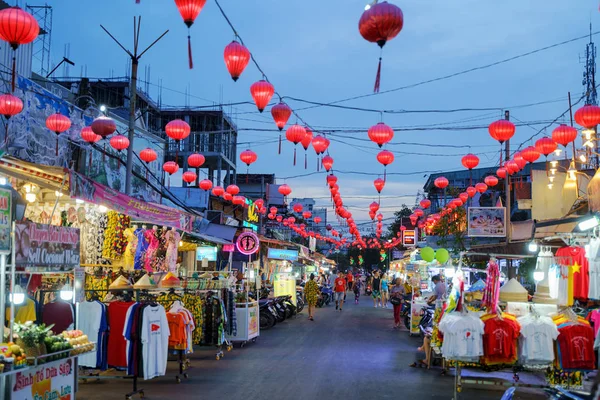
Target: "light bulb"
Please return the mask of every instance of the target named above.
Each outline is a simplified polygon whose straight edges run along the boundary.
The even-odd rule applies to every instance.
[[[553,183],[555,178],[554,176],[549,176],[548,178],[550,183]]]
[[[537,252],[538,250],[538,246],[536,242],[535,241],[531,241],[528,246],[528,250],[533,253]]]
[[[77,199],[75,200],[76,204],[83,204],[84,202],[84,201],[80,199]]]
[[[556,168],[558,164],[558,161],[556,160],[554,160],[550,162],[550,165],[553,167],[551,168]]]
[[[32,203],[36,201],[37,199],[37,197],[35,193],[26,193],[25,196],[26,201],[29,201],[27,202]]]
[[[60,297],[62,300],[69,301],[73,299],[73,288],[67,283],[61,288],[60,293]]]
[[[365,11],[370,9],[371,7],[370,3],[369,5],[368,3],[365,7]]]
[[[23,289],[22,289],[20,285],[15,285],[13,291],[14,292],[9,295],[9,301],[13,302],[13,304],[18,305],[23,303],[25,299],[25,293]]]
[[[64,195],[63,193],[59,191],[55,191],[55,196],[58,198],[62,197]]]
[[[552,189],[553,188],[553,184],[551,183],[549,183],[548,186],[549,189]]]
[[[587,158],[585,154],[580,154],[579,158],[582,163],[583,163],[587,162]]]
[[[588,146],[586,147],[593,148],[594,146],[594,145],[592,141],[588,139],[586,142],[584,142],[583,146]]]
[[[558,169],[552,168],[549,170],[551,175],[555,175],[557,170]]]
[[[6,185],[7,183],[7,178],[2,176],[1,178],[0,176],[0,185]]]
[[[101,213],[106,213],[108,211],[107,207],[103,206],[104,205],[99,205],[98,207],[98,211]]]
[[[179,241],[179,247],[183,246],[183,241]]]
[[[101,105],[100,107],[100,111],[103,112],[105,112],[107,109],[105,105]]]
[[[556,156],[560,156],[562,152],[562,149],[558,148],[554,151],[554,152]]]

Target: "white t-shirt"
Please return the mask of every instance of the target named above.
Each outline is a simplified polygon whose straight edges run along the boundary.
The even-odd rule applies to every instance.
[[[555,263],[549,267],[548,278],[549,294],[552,299],[558,299],[559,288],[560,272],[560,266]]]
[[[143,348],[144,379],[151,379],[157,376],[162,376],[166,373],[168,350],[168,344],[170,332],[164,306],[158,305],[156,306],[148,306],[143,310],[143,314],[141,332],[141,337]]]
[[[589,244],[589,248],[585,250],[588,257],[589,267],[589,287],[588,298],[597,300],[600,299],[600,254],[600,239],[592,239]]]
[[[469,313],[464,315],[456,313],[447,313],[442,319],[438,327],[440,331],[444,334],[444,339],[442,347],[442,353],[445,358],[452,360],[471,360],[483,355],[483,342],[484,324],[477,315]]]
[[[95,342],[98,349],[102,343],[98,343],[97,344],[103,310],[103,307],[101,303],[97,301],[85,302],[79,303],[78,308],[77,328],[87,335],[90,342]],[[96,349],[92,352],[79,356],[78,361],[79,365],[84,367],[97,368],[97,358]]]
[[[534,363],[548,363],[554,361],[554,340],[556,340],[559,334],[557,327],[549,317],[541,317],[537,318],[529,316],[517,319],[521,325],[522,346],[521,349],[521,355],[524,359],[523,361],[529,364]]]

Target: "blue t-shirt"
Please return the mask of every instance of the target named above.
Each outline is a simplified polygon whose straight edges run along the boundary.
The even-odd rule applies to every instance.
[[[381,290],[383,291],[387,291],[388,289],[388,284],[387,280],[383,279],[381,282]]]

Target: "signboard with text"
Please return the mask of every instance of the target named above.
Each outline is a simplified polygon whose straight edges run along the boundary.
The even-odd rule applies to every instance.
[[[9,252],[11,249],[11,238],[12,210],[11,206],[12,196],[11,191],[6,189],[0,189],[0,252]]]
[[[196,249],[196,260],[199,261],[203,261],[201,260],[206,259],[209,261],[216,261],[217,259],[217,248],[213,246],[198,246]]]
[[[15,259],[17,268],[20,267],[32,272],[37,271],[41,272],[71,270],[80,266],[80,231],[76,228],[40,224],[27,221],[15,223]]]
[[[506,207],[470,207],[468,210],[468,237],[506,237]]]
[[[266,256],[270,259],[283,260],[294,261],[298,260],[298,251],[294,250],[281,249],[269,248],[268,251],[268,256]]]
[[[22,372],[16,372],[11,378],[11,394],[9,398],[12,400],[30,400],[75,399],[74,376],[74,358],[67,358],[61,360],[52,362],[28,369]]]
[[[403,233],[403,245],[406,246],[413,246],[416,244],[415,231],[416,230],[405,230]]]

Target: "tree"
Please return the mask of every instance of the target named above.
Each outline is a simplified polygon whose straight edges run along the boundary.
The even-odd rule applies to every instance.
[[[408,218],[413,212],[406,204],[402,204],[401,209],[394,213],[395,221],[389,225],[388,230],[388,238],[395,238],[400,230],[402,223],[402,218]]]

